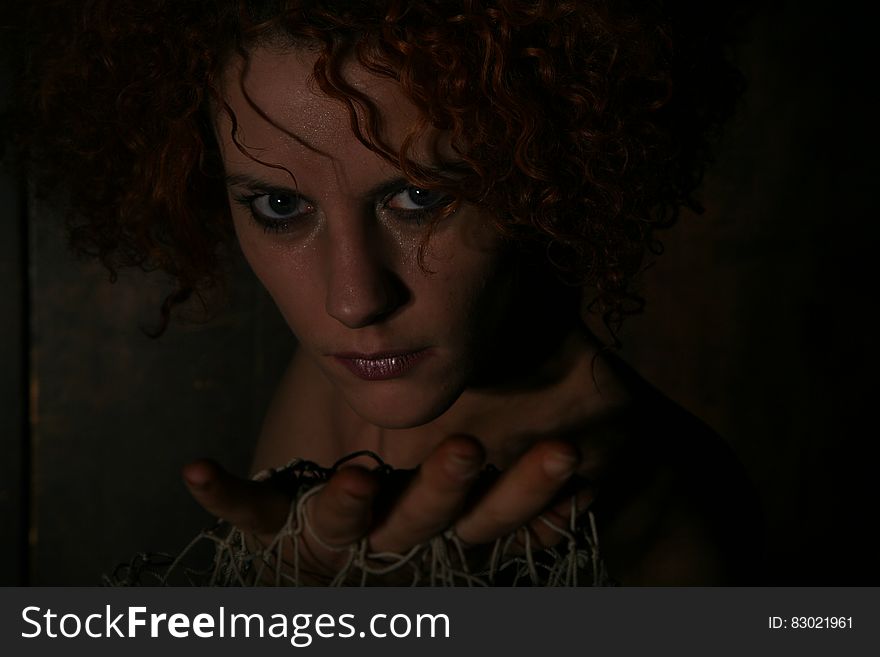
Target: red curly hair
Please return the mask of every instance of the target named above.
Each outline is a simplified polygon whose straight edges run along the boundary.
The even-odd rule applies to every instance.
[[[222,247],[233,240],[221,165],[212,127],[211,108],[223,105],[219,81],[231,58],[268,42],[316,48],[315,80],[324,92],[348,104],[353,130],[364,143],[400,167],[415,185],[448,188],[458,199],[492,209],[500,232],[514,240],[540,247],[565,281],[588,289],[594,306],[611,326],[642,307],[632,285],[648,250],[660,252],[654,230],[674,224],[682,207],[696,207],[692,196],[710,159],[711,138],[732,109],[742,84],[727,57],[726,24],[696,1],[400,0],[349,2],[342,0],[39,0],[33,10],[25,93],[34,121],[24,140],[39,189],[64,188],[74,247],[98,257],[112,270],[131,265],[166,271],[177,281],[163,308],[163,329],[172,306],[221,282]],[[447,131],[466,170],[453,182],[436,179],[409,160],[406,145],[396,153],[376,139],[373,128],[358,129],[357,111],[372,117],[374,109],[341,75],[341,62],[352,55],[373,73],[396,80],[430,125]]]

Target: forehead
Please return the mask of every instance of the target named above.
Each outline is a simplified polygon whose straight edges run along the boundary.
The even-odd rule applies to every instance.
[[[340,100],[326,96],[313,78],[313,67],[317,55],[304,49],[287,50],[259,48],[252,51],[247,60],[239,56],[225,69],[222,80],[222,94],[233,111],[238,125],[240,143],[255,151],[284,149],[296,152],[308,151],[334,159],[341,158],[376,156],[355,138],[351,128],[349,111]],[[421,115],[417,108],[407,99],[396,81],[372,74],[350,58],[342,63],[341,72],[347,83],[358,92],[368,97],[377,111],[379,137],[395,150],[399,148],[409,133],[419,125]],[[217,116],[218,127],[228,133],[231,126],[230,119],[221,112]],[[428,144],[436,141],[428,131],[420,141],[422,154],[427,156]],[[357,115],[362,131],[366,129],[367,118],[359,108]]]

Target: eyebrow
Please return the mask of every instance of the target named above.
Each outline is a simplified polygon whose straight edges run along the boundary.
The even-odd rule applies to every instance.
[[[284,185],[280,185],[259,177],[245,174],[226,175],[226,182],[228,186],[239,186],[248,188],[255,191],[278,192],[295,195],[302,195],[298,189]],[[378,198],[396,191],[408,182],[403,178],[396,178],[377,184],[366,193],[367,198]]]
[[[275,191],[300,195],[300,191],[294,187],[274,183],[258,176],[243,173],[239,174],[227,175],[225,179],[227,186],[242,186],[258,191]],[[380,183],[371,188],[365,195],[369,198],[380,198],[399,190],[403,187],[411,184],[405,177],[398,177]],[[457,170],[455,167],[445,167],[432,170],[439,175],[454,176]]]
[[[233,175],[227,175],[225,179],[227,186],[239,186],[248,187],[252,189],[275,190],[296,191],[292,188],[289,188],[284,185],[279,185],[265,179],[247,174],[235,174]]]

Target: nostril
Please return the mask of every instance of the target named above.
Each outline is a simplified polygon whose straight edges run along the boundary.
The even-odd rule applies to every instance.
[[[349,328],[359,328],[384,321],[390,317],[407,302],[409,295],[401,280],[392,271],[382,270],[355,281],[338,281],[327,289],[326,311],[333,317]]]

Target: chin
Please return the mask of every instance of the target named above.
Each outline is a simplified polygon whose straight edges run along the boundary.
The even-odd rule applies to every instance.
[[[461,391],[449,391],[444,394],[442,390],[435,388],[428,393],[422,393],[416,390],[406,390],[407,386],[394,385],[370,390],[362,394],[346,394],[346,400],[355,413],[370,424],[387,429],[408,429],[425,425],[436,419],[449,409],[458,398]]]

